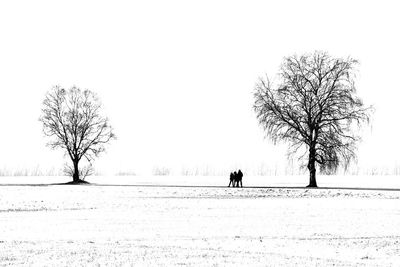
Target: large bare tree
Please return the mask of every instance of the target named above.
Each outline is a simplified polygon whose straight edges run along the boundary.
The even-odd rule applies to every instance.
[[[319,165],[321,172],[334,172],[341,165],[346,168],[351,160],[355,157],[355,146],[360,137],[355,134],[355,130],[365,122],[369,122],[371,107],[365,107],[361,99],[356,96],[356,90],[354,82],[355,76],[355,68],[358,62],[351,58],[332,58],[326,52],[316,52],[299,56],[291,56],[284,59],[278,74],[278,85],[273,85],[268,78],[261,78],[256,85],[254,94],[255,100],[254,109],[260,124],[273,141],[289,141],[290,145],[289,154],[300,154],[299,158],[308,157],[307,165],[310,175],[309,187],[317,187],[316,174],[316,165]]]
[[[102,106],[96,94],[89,90],[82,90],[74,86],[69,89],[65,89],[59,86],[55,86],[47,94],[43,102],[42,115],[39,120],[43,123],[43,130],[45,135],[51,137],[51,141],[47,144],[53,148],[63,148],[72,162],[72,167],[67,168],[72,176],[74,183],[82,182],[81,176],[87,175],[87,170],[78,168],[80,161],[84,158],[90,163],[96,157],[105,150],[105,144],[115,137],[111,126],[109,125],[108,118],[101,115],[101,110]]]

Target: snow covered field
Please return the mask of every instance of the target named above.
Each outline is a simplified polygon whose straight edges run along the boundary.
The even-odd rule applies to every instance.
[[[307,184],[307,177],[268,178],[254,177],[245,177],[244,186],[276,186],[276,188],[227,188],[228,181],[227,177],[90,177],[90,181],[102,185],[35,185],[27,186],[21,184],[37,184],[65,182],[62,177],[0,177],[0,198],[0,265],[77,266],[97,265],[176,266],[182,265],[201,266],[273,266],[280,265],[297,266],[398,266],[400,259],[400,190],[319,189],[279,188],[279,186],[303,186]],[[320,186],[345,187],[384,187],[399,188],[400,177],[319,177]]]

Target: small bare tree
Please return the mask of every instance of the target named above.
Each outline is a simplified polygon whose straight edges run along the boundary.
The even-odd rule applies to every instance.
[[[72,167],[65,167],[66,173],[72,175],[74,183],[82,182],[81,177],[90,174],[90,168],[86,167],[81,169],[79,167],[79,163],[83,157],[91,164],[92,160],[105,150],[105,144],[115,137],[112,127],[108,124],[108,118],[102,116],[100,112],[102,106],[96,94],[89,90],[82,90],[74,86],[67,90],[59,86],[55,86],[47,94],[43,102],[42,115],[39,120],[43,123],[43,130],[45,135],[52,138],[48,145],[53,148],[60,148],[65,149],[66,153],[70,158],[72,162]]]
[[[334,172],[341,163],[346,169],[349,163],[355,156],[355,146],[360,137],[354,134],[355,126],[360,127],[363,122],[369,122],[369,118],[372,107],[365,107],[361,99],[356,96],[356,90],[354,84],[356,60],[351,58],[343,59],[330,57],[326,52],[315,52],[299,56],[292,56],[285,58],[278,74],[279,83],[275,88],[268,78],[259,80],[256,86],[254,95],[255,99],[254,109],[260,124],[273,141],[288,141],[292,144],[288,154],[292,155],[304,149],[299,159],[308,155],[307,167],[310,174],[309,187],[317,187],[316,176],[316,163],[320,168],[321,172]]]

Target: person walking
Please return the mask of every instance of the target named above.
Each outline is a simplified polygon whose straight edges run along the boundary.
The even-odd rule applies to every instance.
[[[239,168],[237,175],[237,180],[236,178],[237,186],[238,187],[239,187],[239,183],[240,183],[240,187],[243,187],[242,182],[243,174],[241,170]]]
[[[232,183],[232,187],[234,187],[234,183],[235,183],[234,179],[234,175],[231,171],[230,176],[230,181],[228,186],[229,188]]]

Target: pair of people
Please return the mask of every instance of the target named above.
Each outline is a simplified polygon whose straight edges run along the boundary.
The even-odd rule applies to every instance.
[[[239,187],[239,183],[240,183],[240,187],[244,187],[242,185],[242,181],[243,175],[242,171],[239,169],[237,173],[236,171],[232,173],[231,171],[230,176],[230,182],[228,186],[229,187],[230,187],[232,183],[232,187]]]

